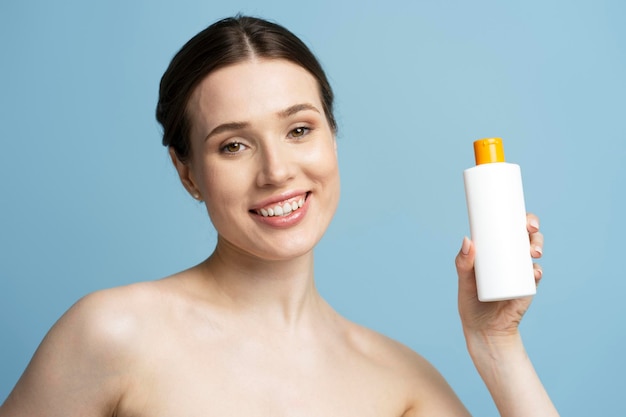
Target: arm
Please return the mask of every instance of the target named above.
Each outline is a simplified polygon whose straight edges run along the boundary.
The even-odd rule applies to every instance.
[[[117,357],[120,332],[99,295],[92,295],[80,301],[67,312],[52,328],[42,342],[22,376],[0,409],[0,417],[41,416],[113,416],[123,384],[123,372],[122,361]]]
[[[490,392],[501,415],[506,417],[529,416],[539,417],[558,416],[558,412],[553,405],[524,349],[520,335],[518,334],[505,340],[484,339],[468,341],[468,346],[473,362]]]
[[[466,238],[456,260],[457,271],[459,278],[459,310],[469,352],[478,371],[489,390],[501,415],[505,417],[550,417],[559,415],[538,377],[530,360],[526,354],[518,328],[519,323],[531,303],[532,297],[496,302],[482,303],[478,300],[473,266],[475,251],[473,244]],[[528,215],[528,227],[531,244],[531,255],[536,258],[540,258],[543,245],[543,237],[539,231],[538,219],[532,215]],[[535,265],[535,278],[538,283],[541,278],[542,272],[538,265]]]

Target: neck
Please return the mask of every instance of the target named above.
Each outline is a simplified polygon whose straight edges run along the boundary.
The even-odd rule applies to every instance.
[[[225,242],[218,242],[216,250],[200,267],[210,286],[211,290],[220,304],[243,316],[248,316],[256,322],[286,328],[293,328],[302,321],[318,315],[319,310],[325,303],[318,294],[314,282],[314,272],[313,251],[285,260],[266,260],[244,253]]]

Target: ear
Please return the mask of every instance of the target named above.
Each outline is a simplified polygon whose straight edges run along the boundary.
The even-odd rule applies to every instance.
[[[198,200],[203,200],[200,192],[193,177],[193,174],[188,163],[183,162],[177,157],[176,153],[172,147],[169,147],[169,154],[173,164],[176,169],[182,184],[192,197]]]

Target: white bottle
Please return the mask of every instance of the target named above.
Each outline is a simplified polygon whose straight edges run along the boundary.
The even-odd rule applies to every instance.
[[[529,238],[526,226],[526,214],[520,166],[505,162],[502,142],[501,138],[485,138],[474,142],[476,166],[463,171],[471,237],[476,249],[475,268],[479,301],[498,301],[534,295],[536,290]]]

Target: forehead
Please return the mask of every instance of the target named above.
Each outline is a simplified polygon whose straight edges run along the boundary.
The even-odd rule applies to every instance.
[[[313,105],[322,113],[322,107],[317,80],[306,69],[289,61],[258,59],[239,63],[218,69],[207,76],[195,89],[188,104],[188,111],[192,122],[193,130],[199,129],[203,131],[222,123],[237,121],[248,122],[267,117],[296,104],[309,103]]]

